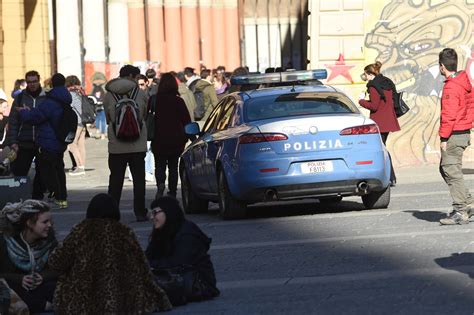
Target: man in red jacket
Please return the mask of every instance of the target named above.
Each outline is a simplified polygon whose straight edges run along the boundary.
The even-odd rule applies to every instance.
[[[474,98],[471,92],[472,87],[468,77],[465,71],[457,71],[457,64],[458,58],[455,50],[450,48],[445,48],[439,55],[440,72],[446,78],[442,93],[441,104],[441,115],[439,133],[441,144],[441,149],[440,172],[443,178],[448,185],[451,196],[453,200],[453,210],[447,217],[440,220],[441,225],[446,225],[465,224],[469,223],[469,215],[473,201],[470,193],[465,184],[462,171],[462,160],[464,151],[470,144],[470,130],[472,126],[473,118],[473,108]]]

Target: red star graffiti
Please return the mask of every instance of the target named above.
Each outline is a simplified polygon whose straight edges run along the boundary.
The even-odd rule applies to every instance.
[[[340,52],[339,56],[334,65],[328,64],[324,65],[331,70],[331,73],[328,78],[327,81],[328,82],[340,75],[344,77],[352,83],[354,83],[354,82],[349,71],[351,69],[355,66],[353,65],[347,65],[345,64],[344,55]]]

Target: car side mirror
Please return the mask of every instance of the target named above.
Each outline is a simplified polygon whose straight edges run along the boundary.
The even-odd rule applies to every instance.
[[[198,123],[194,122],[192,122],[184,126],[185,132],[188,136],[189,135],[195,136],[200,134],[200,129]]]

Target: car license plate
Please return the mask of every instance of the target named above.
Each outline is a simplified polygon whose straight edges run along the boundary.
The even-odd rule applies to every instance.
[[[331,172],[334,170],[332,161],[313,161],[309,162],[301,163],[301,171],[303,174],[322,173],[327,172]]]

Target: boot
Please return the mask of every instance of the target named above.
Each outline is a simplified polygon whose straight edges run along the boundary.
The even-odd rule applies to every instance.
[[[159,183],[158,186],[157,192],[155,196],[155,199],[157,199],[163,196],[163,195],[165,188],[165,184],[163,183]]]

